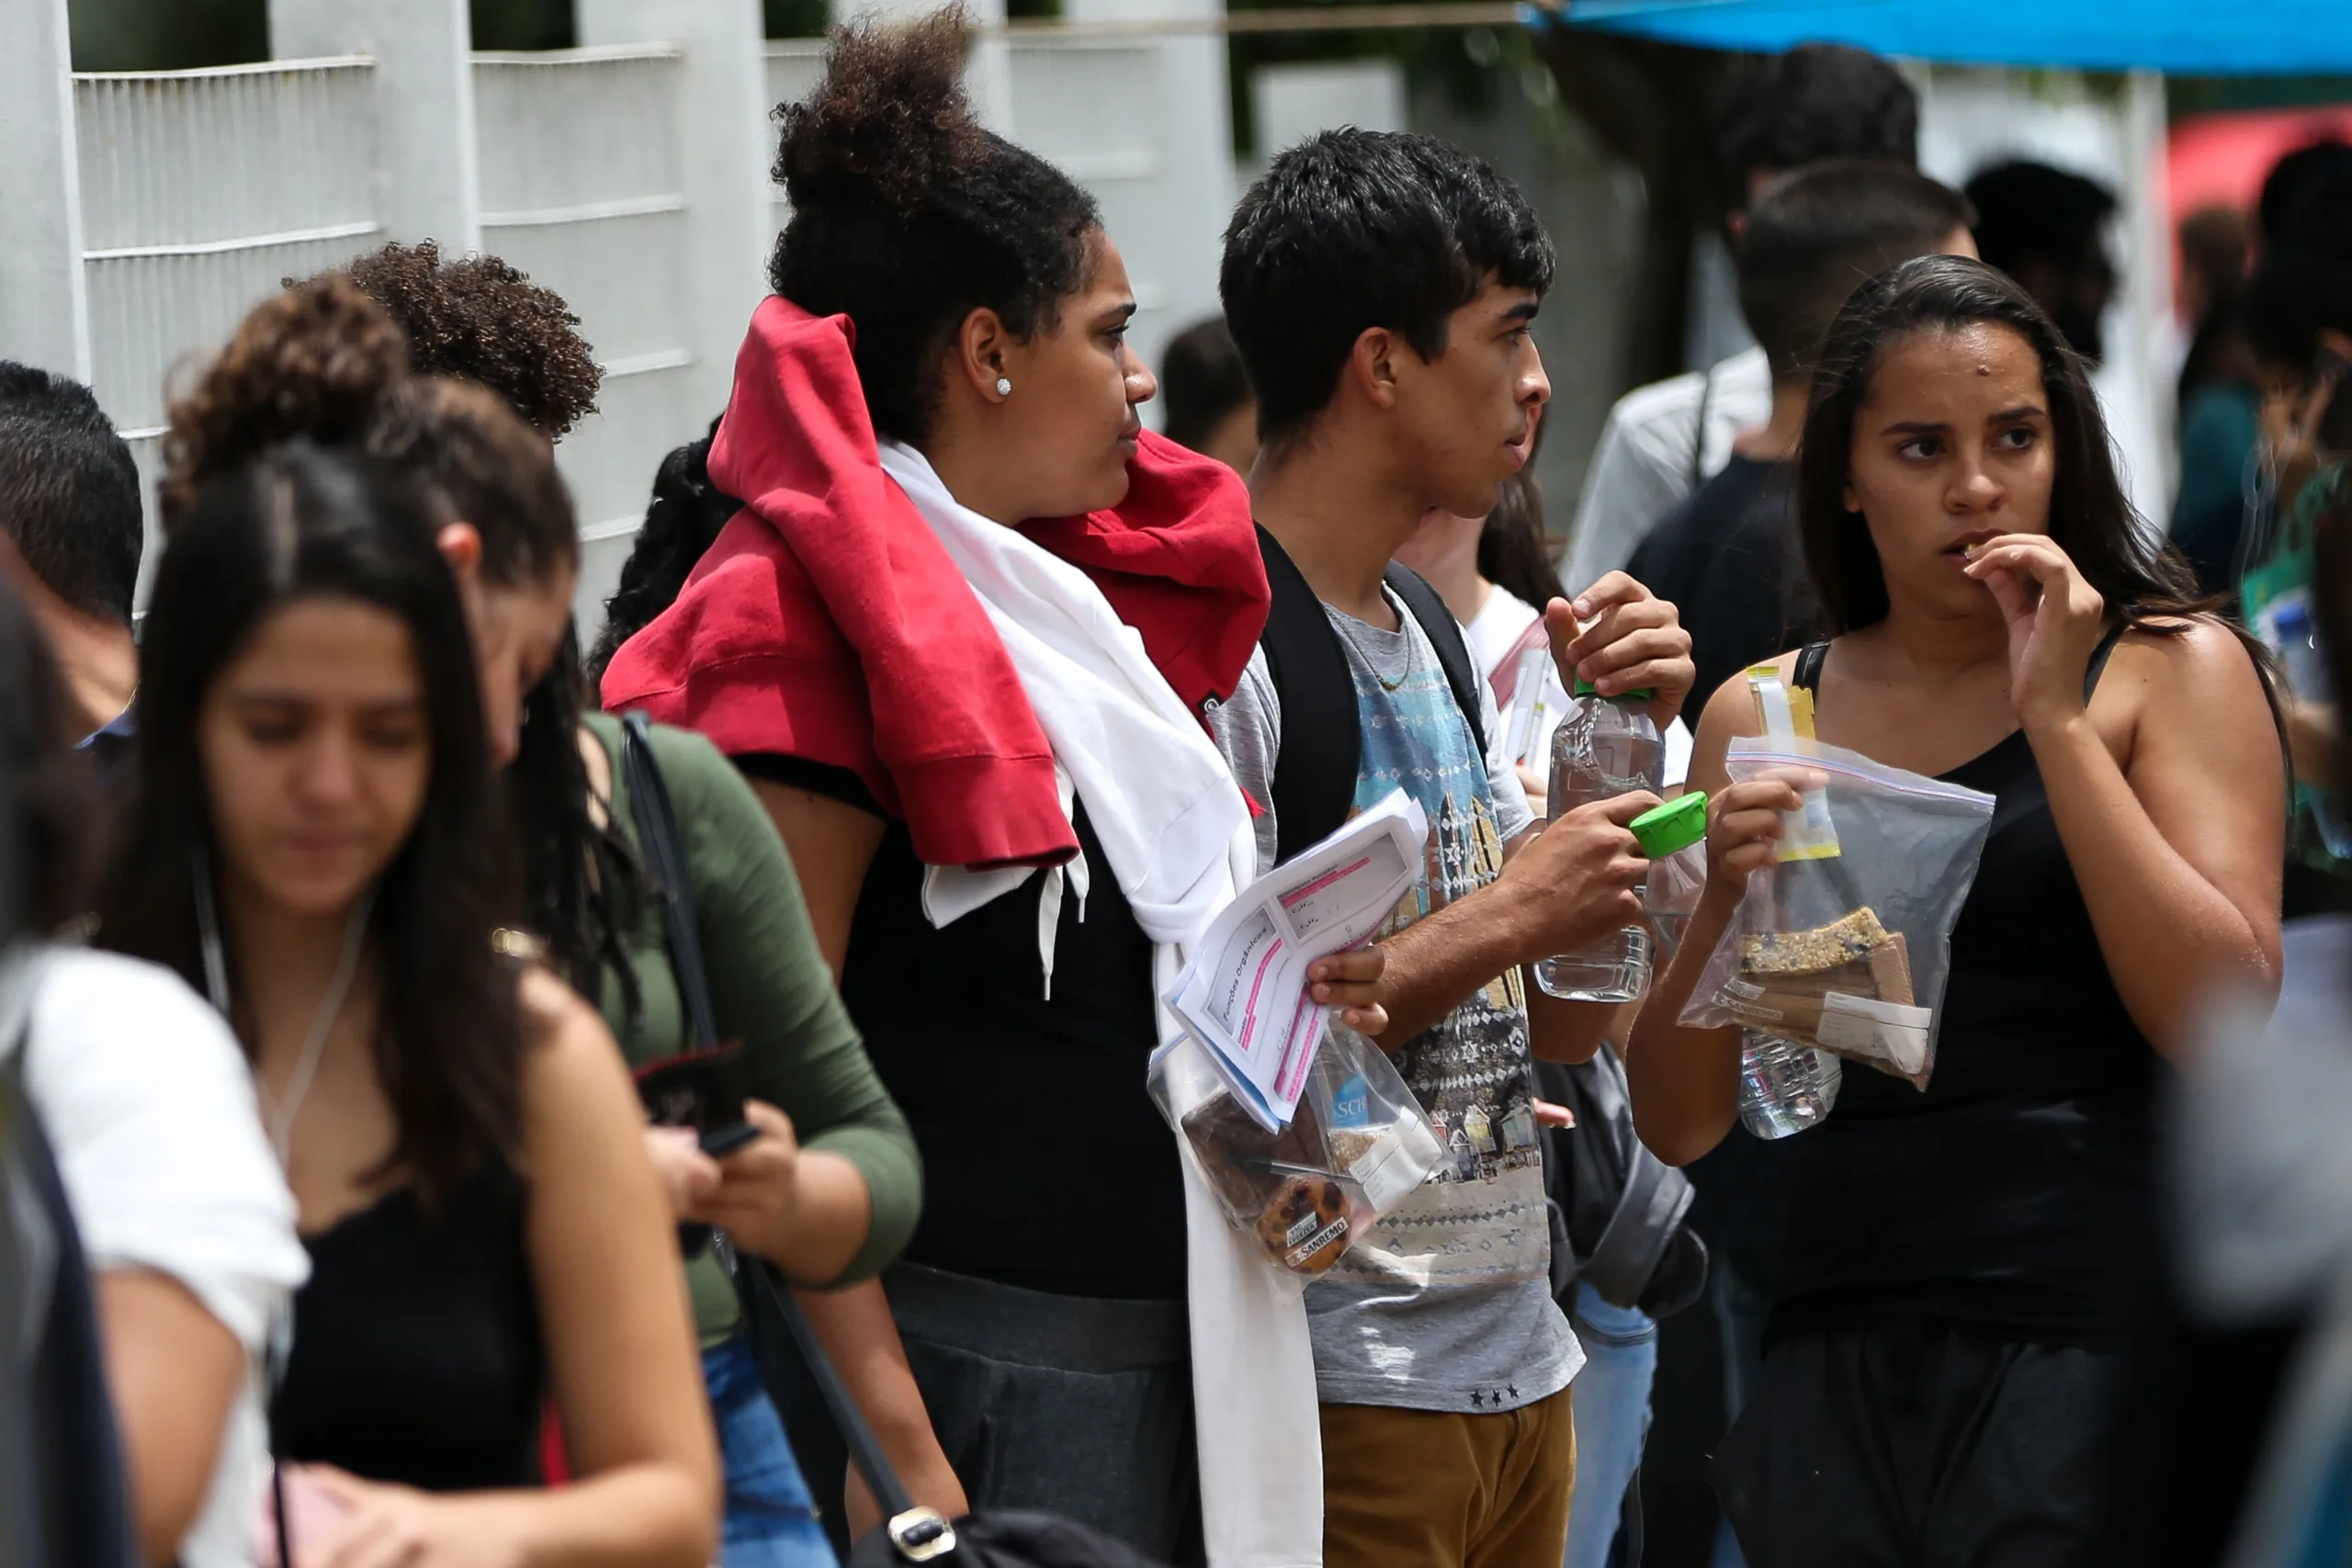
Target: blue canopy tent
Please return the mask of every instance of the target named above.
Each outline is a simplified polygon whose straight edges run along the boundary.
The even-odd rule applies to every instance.
[[[1888,55],[1954,63],[2112,71],[2152,70],[2177,75],[2352,74],[2352,0],[1568,0],[1563,11],[1550,13],[1572,25],[1705,48],[1770,52],[1807,42],[1840,42]]]

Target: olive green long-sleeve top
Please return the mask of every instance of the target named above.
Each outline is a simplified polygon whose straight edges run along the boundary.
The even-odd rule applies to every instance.
[[[657,725],[651,739],[683,840],[719,1039],[741,1044],[745,1093],[776,1106],[791,1118],[801,1148],[837,1155],[859,1169],[872,1198],[867,1240],[836,1285],[868,1279],[899,1253],[913,1232],[921,1205],[921,1162],[905,1119],[880,1082],[839,996],[810,925],[798,882],[782,840],[747,783],[707,739]],[[599,1008],[633,1066],[686,1050],[688,1025],[656,897],[650,892],[625,944],[636,973],[640,1005],[628,1008],[618,973],[606,969]],[[706,1348],[731,1336],[740,1322],[740,1306],[724,1268],[707,1248],[687,1265],[698,1331]],[[622,761],[622,727],[609,715],[585,719],[611,761],[614,823],[643,858]]]

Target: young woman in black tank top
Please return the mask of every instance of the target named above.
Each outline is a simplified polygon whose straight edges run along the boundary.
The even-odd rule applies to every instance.
[[[1797,1143],[1784,1278],[1769,1328],[1762,1384],[1716,1455],[1716,1485],[1754,1568],[1834,1563],[2034,1568],[2079,1561],[2097,1528],[2106,1432],[2134,1282],[2148,1265],[2154,1217],[2151,1110],[2157,1079],[2218,987],[2277,985],[2283,770],[2268,694],[2255,660],[2230,630],[2203,615],[2177,557],[2155,555],[2123,499],[2085,369],[2023,290],[1980,263],[1942,256],[1903,264],[1861,287],[1829,328],[1801,456],[1798,519],[1828,639],[1779,659],[1783,678],[1814,689],[1822,740],[1996,795],[1992,832],[1955,932],[1934,1078],[1925,1092],[1864,1069],[1850,1070],[1833,1116]],[[1777,781],[1725,785],[1728,741],[1759,729],[1744,678],[1715,694],[1699,731],[1691,784],[1714,792],[1708,893],[1685,945],[1647,1003],[1627,1058],[1638,1124],[1661,1156],[1686,1162],[1715,1145],[1736,1119],[1739,1032],[1683,1029],[1677,1021],[1705,958],[1799,796]]]
[[[349,450],[284,438],[299,407],[276,363],[310,307],[290,294],[264,308],[173,416],[172,468],[162,491],[168,535],[143,637],[138,797],[101,919],[105,944],[170,965],[224,1009],[248,1055],[312,1261],[269,1416],[295,1563],[512,1562],[707,1564],[716,1546],[717,1468],[667,1210],[640,1134],[641,1112],[611,1037],[594,1012],[552,976],[493,952],[493,929],[515,905],[491,775],[479,678],[457,582],[433,544],[440,512],[410,475]],[[550,1393],[561,1416],[579,1482],[558,1492],[537,1489],[537,1437]]]

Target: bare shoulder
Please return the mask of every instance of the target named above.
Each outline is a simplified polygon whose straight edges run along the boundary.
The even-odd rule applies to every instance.
[[[2118,641],[2098,685],[2101,695],[2111,687],[2138,705],[2152,701],[2193,715],[2215,703],[2251,704],[2254,711],[2267,715],[2267,679],[2247,642],[2215,616],[2197,615],[2167,618],[2127,630]]]
[[[556,1121],[601,1105],[634,1102],[625,1062],[618,1046],[600,1014],[565,983],[536,964],[524,969],[517,981],[525,1025],[532,1043],[523,1060],[522,1088],[526,1113],[535,1124],[546,1119],[541,1113],[555,1112]]]

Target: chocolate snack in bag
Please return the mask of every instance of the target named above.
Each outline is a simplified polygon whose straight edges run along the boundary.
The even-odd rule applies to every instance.
[[[1177,1130],[1231,1224],[1261,1248],[1270,1265],[1306,1280],[1333,1267],[1354,1241],[1420,1185],[1439,1163],[1442,1149],[1417,1100],[1383,1053],[1354,1032],[1333,1023],[1317,1051],[1295,1116],[1279,1132],[1268,1132],[1204,1066],[1191,1071],[1180,1053],[1200,1048],[1190,1041],[1155,1065],[1151,1092]]]

